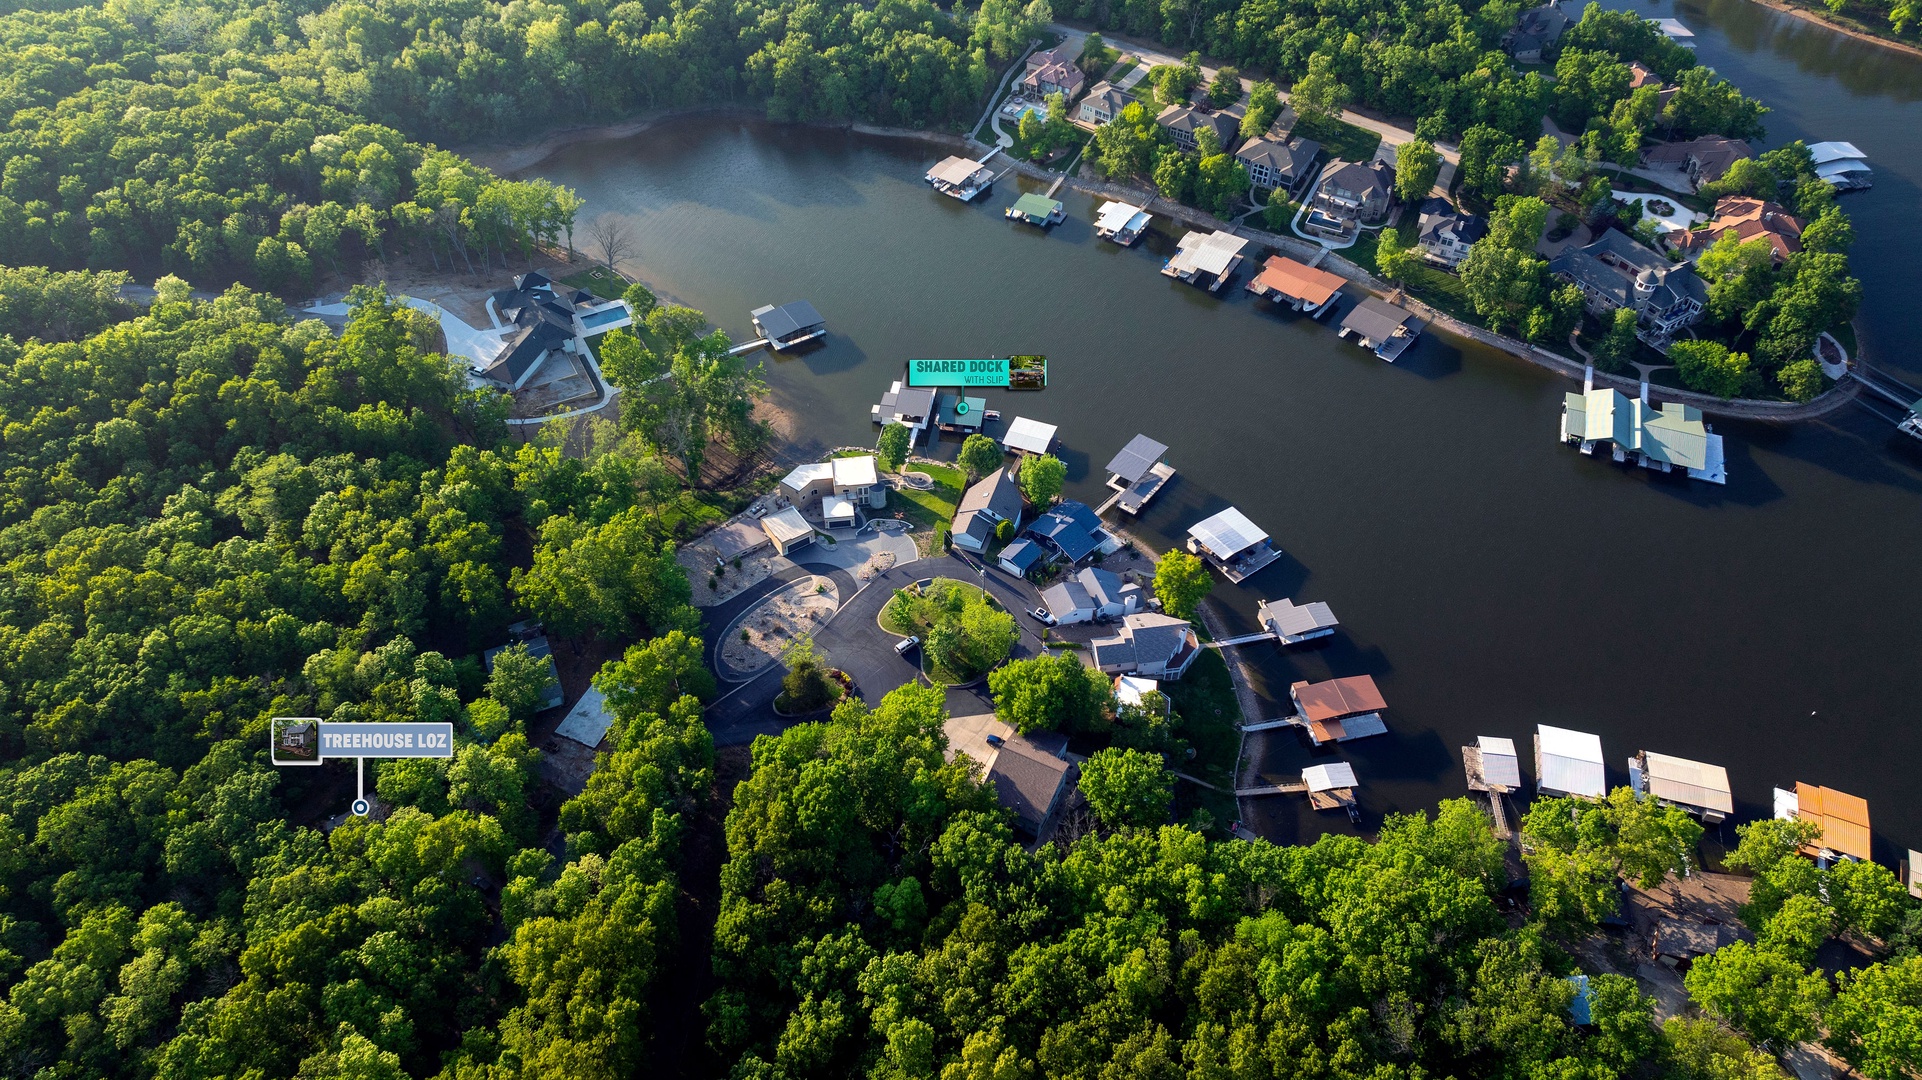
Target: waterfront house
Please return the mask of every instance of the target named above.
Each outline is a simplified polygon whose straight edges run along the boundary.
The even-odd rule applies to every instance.
[[[1801,250],[1802,222],[1777,203],[1746,196],[1725,196],[1717,201],[1713,217],[1702,228],[1670,231],[1661,236],[1666,245],[1693,258],[1726,236],[1733,235],[1738,243],[1762,238],[1770,243],[1777,265]]]
[[[1417,247],[1427,260],[1452,269],[1464,260],[1473,244],[1488,234],[1488,224],[1485,217],[1462,213],[1444,199],[1432,196],[1420,205]]]
[[[1313,140],[1289,136],[1264,135],[1250,140],[1237,150],[1234,157],[1244,165],[1253,188],[1285,193],[1290,199],[1297,198],[1300,189],[1313,173],[1313,164],[1321,150],[1320,144]]]
[[[993,178],[992,170],[979,161],[959,156],[951,156],[937,163],[924,177],[936,190],[966,202],[971,200],[989,187]]]
[[[1798,782],[1792,792],[1777,787],[1774,792],[1775,817],[1813,822],[1822,830],[1817,837],[1802,849],[1804,853],[1819,860],[1853,859],[1871,861],[1871,832],[1868,808],[1865,800],[1830,788]]]
[[[799,512],[818,511],[826,528],[852,527],[858,523],[857,508],[880,508],[885,506],[886,488],[879,484],[876,461],[874,455],[855,455],[797,466],[780,481],[780,491]]]
[[[1544,797],[1571,796],[1598,800],[1606,794],[1606,780],[1600,739],[1596,735],[1540,724],[1535,737],[1535,769],[1538,780],[1538,794]]]
[[[1192,284],[1204,284],[1212,292],[1217,291],[1230,280],[1243,258],[1241,253],[1249,241],[1230,232],[1218,230],[1207,233],[1196,231],[1185,234],[1178,243],[1176,254],[1164,264],[1161,274]]]
[[[1135,96],[1104,80],[1093,85],[1080,103],[1075,113],[1075,119],[1085,125],[1095,127],[1111,122],[1120,115],[1127,106],[1136,102]]]
[[[1023,535],[1037,543],[1046,552],[1071,564],[1077,564],[1100,550],[1111,550],[1120,546],[1101,525],[1100,520],[1086,504],[1072,500],[1062,500],[1039,515],[1023,530]]]
[[[1090,647],[1096,668],[1104,673],[1137,675],[1164,680],[1180,679],[1201,651],[1200,641],[1189,622],[1158,613],[1144,612],[1125,616],[1116,636],[1092,640]]]
[[[871,410],[871,420],[877,424],[900,423],[910,428],[910,446],[914,445],[920,435],[934,420],[936,409],[936,392],[933,388],[919,387],[906,387],[897,379]]]
[[[1071,103],[1086,86],[1086,76],[1079,67],[1074,56],[1064,46],[1032,54],[1026,59],[1026,70],[1020,85],[1024,95],[1039,100],[1059,92]]]
[[[1153,217],[1140,207],[1117,201],[1107,201],[1099,208],[1096,224],[1096,235],[1124,247],[1130,246],[1143,234]]]
[[[1698,138],[1655,145],[1644,152],[1641,160],[1644,168],[1676,171],[1684,174],[1692,189],[1721,178],[1735,161],[1753,157],[1755,153],[1746,141],[1718,136],[1703,136]]]
[[[786,556],[795,549],[813,542],[815,535],[813,527],[796,507],[791,506],[761,518],[761,524],[778,555]]]
[[[1675,263],[1617,230],[1609,229],[1586,247],[1566,250],[1549,263],[1550,272],[1580,287],[1589,311],[1605,319],[1614,310],[1626,307],[1638,312],[1638,336],[1656,348],[1664,346],[1679,332],[1698,321],[1707,307],[1708,288],[1688,263]]]
[[[1118,619],[1142,610],[1142,587],[1133,583],[1124,583],[1119,576],[1096,567],[1084,567],[1074,575],[1066,578],[1041,593],[1043,605],[1059,625],[1069,625],[1101,619]]]
[[[1659,87],[1663,85],[1663,80],[1658,74],[1637,60],[1631,60],[1629,64],[1631,79],[1627,90],[1632,91],[1648,86],[1654,86]]]
[[[754,327],[776,351],[782,351],[826,335],[825,322],[816,309],[805,299],[776,307],[771,305],[756,309],[750,314]]]
[[[1263,601],[1258,605],[1257,622],[1282,645],[1292,645],[1332,635],[1339,624],[1329,605],[1324,602],[1313,602],[1299,606],[1290,599],[1284,598],[1277,601]]]
[[[1323,171],[1312,201],[1313,207],[1342,224],[1358,222],[1364,225],[1376,224],[1385,218],[1391,201],[1393,188],[1393,168],[1380,162],[1350,162],[1335,158]]]
[[[1337,761],[1305,767],[1302,772],[1302,782],[1309,796],[1311,807],[1317,810],[1340,809],[1349,812],[1352,817],[1356,814],[1355,790],[1359,785],[1352,763]]]
[[[947,746],[944,755],[949,762],[962,754],[981,764],[984,777],[993,784],[999,803],[1013,813],[1018,831],[1036,842],[1044,841],[1052,831],[1055,813],[1073,776],[1073,766],[1066,758],[1067,737],[1053,732],[1036,732],[1024,737],[991,713],[950,717],[943,725]]]
[[[1334,300],[1346,282],[1338,275],[1307,265],[1285,256],[1273,255],[1266,260],[1260,273],[1250,280],[1245,287],[1248,292],[1318,318],[1322,314],[1332,309]]]
[[[1426,324],[1410,312],[1383,299],[1370,296],[1350,310],[1341,322],[1337,337],[1345,338],[1352,332],[1360,344],[1382,359],[1392,363],[1413,344]]]
[[[1112,502],[1128,513],[1137,514],[1175,475],[1175,469],[1162,460],[1169,447],[1139,433],[1105,466],[1108,473],[1107,486],[1118,493]]]
[[[1062,202],[1038,193],[1030,192],[1021,195],[1003,214],[1008,218],[1044,228],[1064,220],[1065,214]]]
[[[1233,583],[1240,583],[1279,557],[1282,551],[1273,545],[1269,535],[1257,527],[1237,508],[1230,506],[1194,525],[1188,530],[1187,549],[1215,566]]]
[[[1020,538],[1007,545],[1000,553],[997,562],[998,568],[1017,577],[1025,577],[1031,570],[1045,562],[1044,554],[1039,545],[1024,538]]]
[[[1586,393],[1565,393],[1561,432],[1562,442],[1579,446],[1584,454],[1593,454],[1598,446],[1609,445],[1614,459],[1665,473],[1680,467],[1690,478],[1725,485],[1727,476],[1723,437],[1709,430],[1698,408],[1674,402],[1657,409],[1644,401],[1611,389],[1597,388]]]
[[[1719,823],[1733,812],[1732,794],[1725,767],[1643,750],[1629,761],[1630,787],[1638,793],[1681,808],[1711,824]]]
[[[1312,741],[1316,745],[1384,734],[1387,730],[1379,712],[1387,706],[1372,677],[1363,675],[1328,680],[1316,683],[1297,681],[1290,686],[1290,695],[1300,718]]]
[[[480,384],[514,394],[519,412],[530,415],[598,396],[602,391],[593,372],[587,337],[633,324],[632,311],[623,300],[605,300],[586,290],[565,286],[534,270],[514,277],[513,288],[494,292],[488,300],[492,310],[513,328],[502,335],[503,349],[491,361],[468,369]]]
[[[1188,153],[1199,153],[1199,133],[1206,130],[1214,133],[1222,152],[1232,151],[1239,134],[1239,119],[1230,113],[1213,110],[1201,105],[1183,104],[1166,106],[1156,117],[1156,123],[1166,131],[1178,147]]]
[[[1017,417],[1010,426],[1003,439],[1004,446],[1009,450],[1022,454],[1040,455],[1048,453],[1057,432],[1057,425],[1048,424],[1023,417]]]
[[[1570,22],[1570,18],[1556,2],[1523,11],[1516,25],[1505,34],[1501,45],[1518,64],[1541,64],[1544,59],[1544,50],[1558,41]]]
[[[978,553],[985,552],[992,542],[1001,522],[1013,522],[1012,528],[1019,529],[1023,506],[1022,495],[1010,469],[1003,467],[996,469],[968,489],[960,501],[953,521],[951,534],[955,547]]]
[[[1873,186],[1872,172],[1863,153],[1851,143],[1840,141],[1828,141],[1811,144],[1809,148],[1816,175],[1839,191],[1861,190]]]

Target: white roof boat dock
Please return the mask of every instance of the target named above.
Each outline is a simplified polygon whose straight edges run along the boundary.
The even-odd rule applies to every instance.
[[[1057,426],[1018,416],[1010,425],[1002,441],[1007,448],[1020,453],[1038,455],[1046,454],[1053,443],[1057,430]]]
[[[971,200],[992,185],[993,174],[985,162],[994,155],[992,150],[989,155],[979,161],[957,156],[945,158],[928,171],[925,178],[936,190],[966,202]]]
[[[778,306],[769,305],[756,309],[750,314],[754,327],[776,351],[781,351],[821,337],[825,335],[825,321],[814,307],[805,299]]]
[[[1178,243],[1176,254],[1165,263],[1160,273],[1193,284],[1200,284],[1203,275],[1210,279],[1207,287],[1210,292],[1219,291],[1232,277],[1243,257],[1241,253],[1249,241],[1231,233],[1217,230],[1206,234],[1197,231],[1185,234]]]
[[[1116,492],[1096,512],[1100,515],[1117,504],[1125,513],[1136,514],[1175,476],[1175,469],[1162,460],[1169,447],[1139,433],[1107,464],[1107,486]]]
[[[1652,20],[1661,33],[1672,41],[1686,48],[1693,49],[1696,45],[1694,32],[1674,18],[1661,18]]]
[[[1606,793],[1606,778],[1600,739],[1597,735],[1541,724],[1535,737],[1535,762],[1539,794],[1545,797],[1570,796],[1600,800]]]
[[[1644,751],[1629,760],[1631,786],[1636,792],[1679,807],[1711,824],[1718,823],[1733,813],[1733,802],[1727,772],[1724,767],[1653,752]]]
[[[1099,209],[1096,221],[1096,235],[1124,247],[1130,246],[1137,241],[1152,220],[1152,216],[1140,207],[1117,201],[1104,202]]]
[[[1872,172],[1862,151],[1851,143],[1842,141],[1826,141],[1813,144],[1808,147],[1817,176],[1840,191],[1867,189],[1873,185]]]
[[[1337,336],[1343,339],[1353,332],[1362,346],[1374,352],[1377,357],[1392,363],[1413,344],[1426,324],[1410,312],[1385,300],[1370,296],[1354,307],[1341,321]]]
[[[1565,394],[1561,422],[1561,440],[1579,446],[1583,453],[1592,455],[1601,443],[1611,443],[1613,460],[1632,463],[1666,474],[1679,466],[1690,478],[1726,485],[1727,473],[1723,437],[1711,431],[1697,408],[1673,402],[1657,410],[1643,398],[1632,398],[1610,387]]]
[[[1487,793],[1496,837],[1506,839],[1512,834],[1502,796],[1522,790],[1518,754],[1512,739],[1479,735],[1476,745],[1461,747],[1467,786],[1471,792]]]
[[[1281,551],[1273,545],[1268,534],[1257,527],[1238,509],[1231,506],[1191,527],[1188,531],[1187,549],[1212,563],[1233,583],[1240,583],[1280,557]]]
[[[1306,641],[1332,635],[1339,624],[1329,605],[1324,602],[1314,602],[1304,605],[1297,605],[1290,599],[1285,598],[1277,601],[1262,601],[1258,608],[1257,621],[1267,629],[1269,635],[1283,645],[1299,644]]]
[[[1305,768],[1302,773],[1303,782],[1307,788],[1312,808],[1317,810],[1334,809],[1344,810],[1353,818],[1359,816],[1354,793],[1359,784],[1352,765],[1344,760]]]

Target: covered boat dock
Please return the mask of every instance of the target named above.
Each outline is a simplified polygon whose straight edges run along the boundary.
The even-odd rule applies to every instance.
[[[1139,514],[1143,508],[1175,475],[1175,470],[1162,460],[1168,449],[1166,445],[1139,433],[1107,464],[1107,486],[1116,492],[1096,512],[1103,513],[1117,504],[1125,513]]]
[[[1231,506],[1191,527],[1188,531],[1187,547],[1191,553],[1199,555],[1214,565],[1232,582],[1238,584],[1279,558],[1281,551],[1273,545],[1268,534],[1254,525],[1241,511]]]
[[[1268,258],[1259,274],[1244,286],[1248,292],[1318,318],[1332,307],[1345,282],[1340,276],[1277,254]]]

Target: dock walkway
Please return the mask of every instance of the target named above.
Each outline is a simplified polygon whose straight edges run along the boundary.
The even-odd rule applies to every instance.
[[[1473,792],[1485,794],[1488,798],[1494,834],[1498,839],[1508,840],[1513,834],[1507,816],[1503,797],[1506,790],[1505,786],[1489,784],[1484,778],[1481,751],[1478,746],[1463,746],[1461,749],[1468,788]]]
[[[1276,795],[1295,795],[1308,794],[1308,787],[1305,782],[1297,781],[1284,783],[1239,788],[1234,792],[1237,797]]]
[[[1275,635],[1271,632],[1264,631],[1257,633],[1249,634],[1221,641],[1211,641],[1203,643],[1203,647],[1219,649],[1275,639]]]
[[[1282,718],[1245,724],[1239,729],[1245,733],[1272,730],[1284,727],[1306,726],[1304,721],[1299,717],[1291,717]]]
[[[728,351],[728,356],[734,356],[741,355],[748,352],[765,347],[770,343],[764,338],[759,338],[733,346]]]

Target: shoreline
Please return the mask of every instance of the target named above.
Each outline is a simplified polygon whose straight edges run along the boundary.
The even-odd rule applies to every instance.
[[[1823,12],[1794,4],[1785,0],[1750,0],[1758,5],[1772,9],[1854,39],[1883,46],[1913,56],[1922,57],[1922,46],[1883,36],[1873,31],[1833,20]]]
[[[478,147],[459,150],[473,160],[504,174],[529,170],[575,143],[631,137],[668,122],[692,116],[725,116],[766,120],[765,109],[731,104],[658,110],[612,124],[585,126],[554,133],[534,144]],[[1225,222],[1202,210],[1167,201],[1151,190],[1062,174],[1009,157],[1013,171],[1034,180],[1055,181],[1084,194],[1126,200],[1190,227],[1228,231],[1299,259],[1311,258],[1323,248],[1301,239]],[[1797,403],[1759,399],[1723,399],[1683,389],[1651,384],[1650,399],[1659,403],[1675,402],[1695,407],[1708,417],[1785,424],[1820,419],[1842,408],[1857,395],[1857,382],[1838,382],[1809,402]],[[1430,323],[1430,329],[1486,346],[1579,383],[1585,378],[1585,364],[1546,349],[1462,322],[1404,293],[1399,301]],[[796,125],[879,137],[912,139],[980,155],[993,148],[973,138],[949,132],[902,128],[858,122],[809,122]],[[1331,250],[1320,265],[1381,298],[1400,291]],[[1639,381],[1596,371],[1594,384],[1639,396]],[[1783,0],[1754,0],[1772,6],[1783,5]]]

